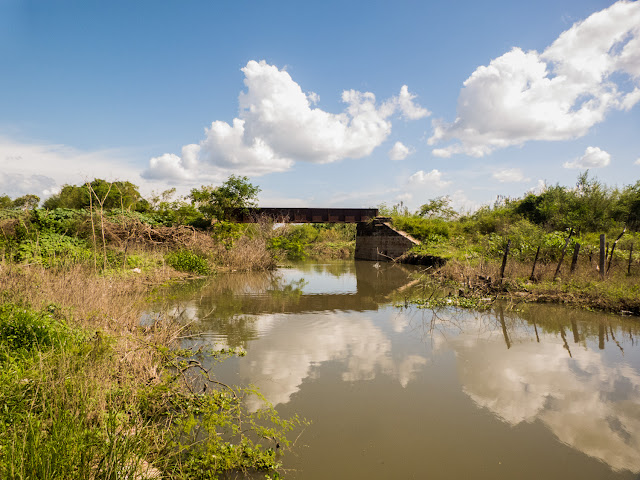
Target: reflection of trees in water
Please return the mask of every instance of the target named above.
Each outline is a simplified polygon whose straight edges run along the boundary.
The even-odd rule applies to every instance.
[[[431,341],[436,351],[454,351],[456,358],[456,365],[462,389],[475,404],[492,412],[499,419],[512,426],[524,423],[541,422],[564,444],[607,463],[613,469],[640,472],[640,382],[639,365],[630,365],[625,354],[638,346],[636,340],[640,325],[627,319],[553,306],[529,305],[520,312],[514,312],[496,304],[492,311],[480,312],[444,308],[422,312],[422,330],[416,329],[427,341]],[[603,355],[601,349],[609,349],[619,355]]]
[[[329,274],[335,277],[341,277],[342,275],[355,273],[355,265],[353,261],[348,261],[346,262],[311,263],[304,263],[296,264],[295,268],[303,272],[313,272],[319,274]]]
[[[496,303],[491,310],[479,311],[450,307],[444,307],[429,309],[416,309],[410,306],[403,310],[412,317],[410,328],[424,341],[433,341],[434,336],[439,335],[444,338],[464,332],[472,331],[480,335],[492,335],[502,337],[504,345],[508,349],[515,343],[535,341],[539,343],[546,338],[560,338],[569,357],[574,346],[588,348],[588,342],[597,343],[599,349],[605,349],[606,344],[613,343],[623,355],[626,342],[632,347],[637,345],[640,332],[640,324],[634,320],[607,314],[601,314],[553,305],[530,304],[522,306],[518,311],[511,310],[504,304]]]
[[[273,298],[285,298],[291,300],[299,297],[303,295],[303,288],[309,283],[303,278],[296,280],[291,280],[290,282],[286,283],[282,281],[274,283],[271,288],[267,291],[268,295]]]
[[[268,328],[268,321],[263,317],[270,314],[336,311],[360,311],[377,310],[379,305],[390,301],[390,294],[413,280],[410,276],[411,269],[400,265],[382,264],[375,268],[373,262],[331,262],[322,264],[304,263],[289,269],[272,272],[241,272],[219,275],[204,283],[186,286],[184,295],[180,290],[174,290],[166,300],[174,309],[180,305],[189,312],[185,320],[198,322],[198,328],[205,332],[215,332],[216,336],[225,337],[229,346],[246,347],[247,342],[258,337],[261,328]],[[338,278],[346,276],[356,277],[357,293],[306,294],[307,279],[316,275],[329,275]]]
[[[218,336],[225,337],[228,345],[232,347],[246,347],[247,342],[258,337],[259,332],[256,326],[257,315],[266,311],[275,312],[284,310],[302,296],[302,289],[306,283],[303,278],[286,282],[279,274],[262,272],[257,274],[238,274],[230,275],[218,282],[214,281],[211,285],[201,291],[196,303],[197,307],[197,317],[200,323],[200,330],[214,330]]]

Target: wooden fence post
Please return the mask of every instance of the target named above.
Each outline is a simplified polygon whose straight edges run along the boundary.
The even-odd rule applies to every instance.
[[[610,269],[614,251],[618,242],[622,237],[626,231],[626,225],[623,229],[623,230],[619,236],[617,237],[612,246],[611,252],[610,253],[609,260],[607,268],[607,274],[609,270]]]
[[[538,246],[537,249],[533,265],[531,274],[530,279],[532,282],[535,281],[535,275],[534,277],[536,265],[538,260],[540,249],[542,247]]]
[[[574,250],[571,266],[570,271],[570,273],[573,273],[577,265],[577,262],[579,253],[581,246],[579,243],[576,243]]]
[[[599,271],[601,279],[604,279],[605,271],[605,234],[601,234],[600,237],[600,248],[599,267]]]
[[[556,269],[553,279],[555,280],[559,273],[566,251],[568,244],[573,233],[573,228],[571,228],[568,236],[565,242],[565,245],[562,251],[561,256]]]
[[[509,239],[508,238],[507,244],[505,248],[503,259],[500,272],[500,277],[501,281],[502,281],[504,277],[504,273],[507,261],[507,258],[510,247],[511,240]]]

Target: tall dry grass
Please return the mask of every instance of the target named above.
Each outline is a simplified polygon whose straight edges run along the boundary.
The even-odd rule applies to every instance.
[[[269,270],[276,267],[276,262],[272,254],[267,248],[265,238],[262,236],[251,237],[243,236],[235,242],[231,248],[226,248],[223,244],[218,244],[208,253],[215,263],[226,270],[248,271],[253,270]]]
[[[193,352],[168,349],[176,342],[184,327],[171,319],[159,319],[143,327],[139,321],[149,289],[149,278],[122,275],[111,277],[96,275],[89,266],[57,271],[0,262],[0,375],[0,405],[8,405],[10,410],[0,410],[0,478],[10,480],[36,478],[44,480],[73,479],[91,480],[124,478],[137,479],[173,478],[177,479],[214,478],[224,470],[273,472],[280,467],[272,449],[256,444],[265,439],[260,415],[247,412],[243,405],[243,396],[255,393],[217,383],[198,361],[186,360]],[[16,320],[16,315],[23,319],[23,327],[40,329],[55,328],[67,336],[64,343],[24,351],[11,347],[11,329]],[[265,415],[276,430],[270,429],[269,442],[287,446],[286,433],[300,423],[296,417],[289,420],[279,418],[275,410],[269,409]],[[209,385],[206,395],[194,390],[194,370],[205,375]],[[234,435],[230,441],[222,437],[222,432]],[[213,476],[204,474],[208,468]]]
[[[173,346],[185,327],[170,317],[159,318],[157,322],[144,328],[140,326],[140,319],[147,303],[151,284],[155,285],[167,277],[160,270],[146,276],[97,276],[90,267],[80,265],[67,269],[55,270],[34,266],[25,267],[0,261],[0,301],[29,305],[35,310],[42,310],[53,304],[55,310],[59,310],[72,327],[81,329],[93,335],[93,339],[98,342],[108,337],[116,369],[107,368],[93,371],[94,380],[105,385],[123,381],[125,376],[130,380],[149,382],[159,381],[159,363],[158,346]]]

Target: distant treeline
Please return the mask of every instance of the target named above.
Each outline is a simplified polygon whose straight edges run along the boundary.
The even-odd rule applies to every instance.
[[[411,217],[445,221],[450,225],[454,222],[460,225],[463,232],[486,234],[498,232],[511,224],[524,220],[542,228],[547,232],[562,231],[572,228],[578,233],[604,232],[626,226],[629,230],[640,231],[640,181],[622,188],[609,187],[594,178],[589,178],[588,171],[579,175],[577,183],[573,188],[560,185],[548,186],[538,193],[529,192],[518,198],[501,196],[491,205],[486,205],[471,213],[461,213],[454,210],[449,197],[438,197],[427,202],[414,214],[400,204],[390,207],[382,206],[382,213],[397,217]]]
[[[81,185],[64,185],[60,191],[40,204],[40,198],[32,194],[13,199],[6,195],[0,195],[0,258],[15,262],[43,265],[47,267],[87,263],[104,269],[116,266],[136,268],[142,266],[141,249],[147,253],[152,250],[173,251],[164,261],[183,270],[202,273],[213,269],[194,265],[199,261],[192,255],[199,255],[210,263],[236,269],[269,267],[282,259],[297,260],[313,255],[343,259],[354,253],[355,225],[288,225],[276,229],[233,223],[233,216],[245,209],[257,206],[258,187],[250,183],[247,177],[231,176],[218,186],[204,186],[192,189],[188,195],[179,198],[174,188],[143,199],[137,186],[127,181],[109,182],[99,178]],[[251,255],[239,253],[243,250],[251,251]],[[262,253],[257,261],[256,252]],[[179,249],[179,262],[175,253]]]
[[[576,185],[571,187],[556,185],[546,187],[537,193],[529,192],[518,198],[500,197],[491,205],[486,205],[473,212],[461,213],[452,208],[450,197],[440,197],[429,200],[415,212],[411,212],[400,203],[391,207],[381,206],[381,213],[392,217],[395,227],[410,234],[423,243],[417,250],[421,253],[459,259],[494,258],[501,256],[507,243],[510,242],[510,255],[521,260],[533,259],[540,246],[541,259],[552,260],[560,255],[571,231],[571,248],[578,242],[584,247],[583,251],[590,255],[596,251],[600,234],[606,234],[608,238],[616,238],[624,231],[618,247],[617,255],[629,250],[636,244],[636,252],[640,241],[640,181],[620,188],[608,186],[584,172],[578,176]]]

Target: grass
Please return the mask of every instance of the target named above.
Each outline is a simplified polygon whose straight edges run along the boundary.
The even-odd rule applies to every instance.
[[[288,444],[286,433],[302,424],[297,418],[281,419],[272,408],[252,414],[244,408],[244,398],[259,393],[220,384],[211,373],[201,367],[200,358],[194,352],[178,349],[179,336],[185,333],[184,326],[167,317],[143,328],[138,323],[149,293],[149,279],[142,275],[95,275],[91,269],[79,266],[63,270],[17,266],[0,261],[0,479],[107,479],[136,478],[207,479],[218,478],[226,472],[259,472],[279,479],[279,458],[276,454],[276,441],[284,450]],[[234,352],[208,352],[223,359]],[[199,387],[208,386],[206,393]]]
[[[640,285],[637,275],[627,275],[626,264],[622,262],[614,263],[605,279],[601,279],[598,271],[586,258],[579,262],[574,272],[570,272],[570,259],[565,261],[558,276],[554,277],[558,262],[547,262],[536,266],[534,279],[531,280],[532,263],[514,259],[508,259],[503,279],[498,278],[502,261],[473,257],[464,260],[450,259],[443,267],[425,270],[429,274],[422,277],[423,283],[445,287],[445,294],[449,295],[448,299],[432,298],[426,303],[438,306],[440,302],[474,308],[486,306],[486,298],[504,298],[521,302],[539,302],[558,303],[624,314],[640,315]],[[417,298],[417,303],[424,303],[427,298]]]

